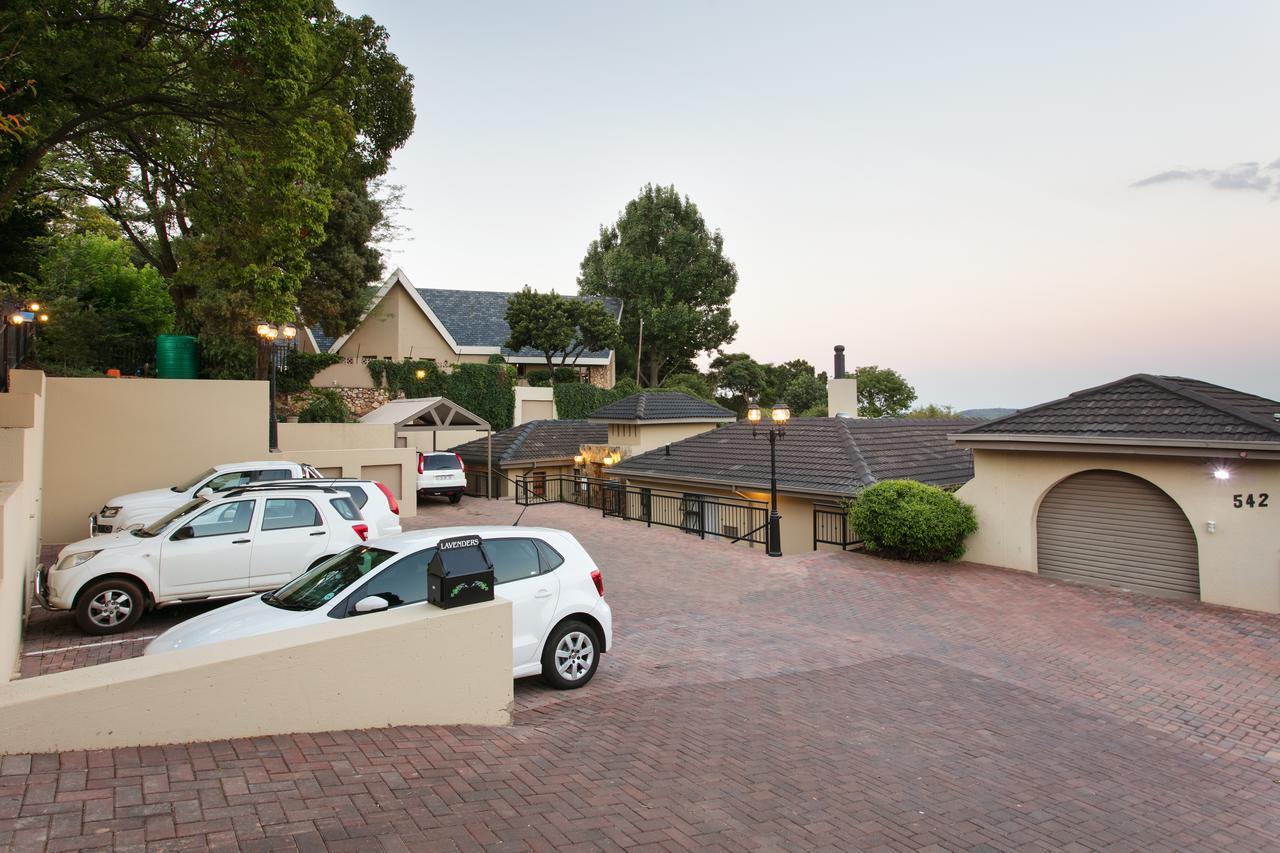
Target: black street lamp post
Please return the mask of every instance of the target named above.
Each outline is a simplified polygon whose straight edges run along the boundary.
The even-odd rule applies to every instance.
[[[287,350],[292,344],[297,334],[297,328],[293,324],[287,323],[277,325],[259,320],[255,325],[255,331],[269,361],[268,375],[269,383],[269,450],[278,451],[278,431],[276,409],[276,378],[277,364],[281,351]]]
[[[767,533],[767,556],[778,557],[782,555],[781,548],[780,518],[777,501],[777,480],[776,445],[778,440],[785,435],[785,426],[790,417],[790,409],[781,401],[774,404],[770,412],[772,425],[762,430],[768,437],[770,448],[770,511]],[[747,419],[752,425],[752,437],[758,437],[761,432],[759,428],[762,418],[762,408],[754,401],[747,409]]]

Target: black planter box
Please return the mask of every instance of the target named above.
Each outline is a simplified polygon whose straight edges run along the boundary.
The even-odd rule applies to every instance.
[[[494,576],[491,562],[485,552],[481,538],[476,535],[439,540],[435,554],[428,566],[428,601],[443,609],[494,600]]]

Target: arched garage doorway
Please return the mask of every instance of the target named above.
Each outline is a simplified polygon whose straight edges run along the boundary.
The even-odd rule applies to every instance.
[[[1037,553],[1039,574],[1073,581],[1128,589],[1162,596],[1199,598],[1198,552],[1194,532],[1184,513],[1168,495],[1140,477],[1115,471],[1091,470],[1070,476],[1053,487],[1042,501],[1037,517]]]

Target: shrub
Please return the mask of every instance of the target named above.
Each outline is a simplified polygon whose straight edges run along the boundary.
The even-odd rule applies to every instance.
[[[502,365],[506,364],[505,357],[498,353],[494,353],[489,355],[486,363],[493,365]]]
[[[926,561],[958,559],[964,552],[965,539],[978,528],[973,508],[943,489],[910,480],[890,480],[878,483],[861,492],[848,511],[849,523],[863,541],[866,550],[895,558]]]
[[[554,383],[570,383],[580,381],[577,369],[565,366],[560,366],[555,368],[552,374]]]
[[[675,373],[661,383],[661,389],[666,390],[676,390],[710,402],[714,402],[714,395],[712,390],[705,378],[698,374],[690,373]]]
[[[557,417],[563,420],[580,419],[586,418],[591,412],[612,401],[619,398],[614,396],[613,391],[602,389],[591,383],[557,383],[553,390]]]
[[[529,386],[534,387],[547,387],[552,385],[552,375],[549,371],[540,369],[528,371],[525,376]]]
[[[299,414],[299,422],[304,423],[352,423],[356,420],[340,393],[332,389],[315,389],[310,394],[310,398]]]

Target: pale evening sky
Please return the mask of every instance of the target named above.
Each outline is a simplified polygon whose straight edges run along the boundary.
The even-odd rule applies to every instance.
[[[829,370],[832,344],[845,343],[850,363],[892,366],[917,387],[921,401],[967,407],[1028,405],[1135,372],[1180,373],[1280,399],[1280,114],[1271,103],[1280,83],[1275,51],[1280,6],[1272,2],[878,3],[423,3],[338,0],[347,13],[368,13],[390,30],[392,48],[416,77],[417,130],[394,161],[393,181],[405,186],[404,238],[391,247],[389,268],[400,264],[417,286],[511,291],[523,285],[570,294],[588,242],[646,182],[676,184],[722,232],[741,279],[732,307],[741,331],[728,349],[773,362],[801,357]]]

